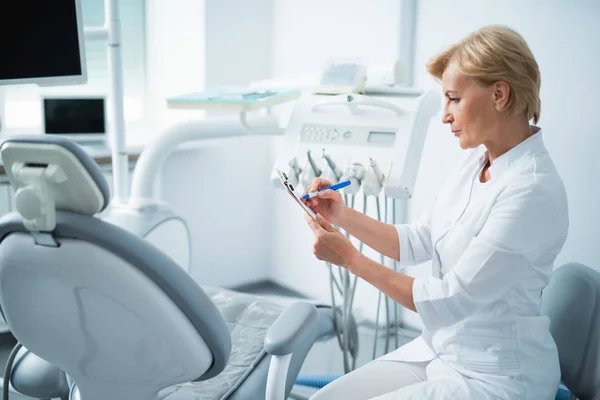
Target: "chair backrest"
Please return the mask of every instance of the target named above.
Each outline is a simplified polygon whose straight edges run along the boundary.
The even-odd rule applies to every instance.
[[[202,289],[171,259],[151,244],[125,230],[93,216],[108,205],[108,186],[97,165],[82,149],[68,139],[35,137],[5,141],[0,148],[3,163],[16,193],[17,212],[0,218],[0,302],[1,310],[13,334],[29,350],[65,371],[75,382],[84,398],[150,398],[160,389],[181,382],[210,379],[220,373],[227,364],[231,348],[229,331],[221,313]]]
[[[587,266],[576,263],[568,263],[558,268],[553,272],[550,284],[543,292],[542,310],[550,319],[550,331],[557,345],[563,382],[571,392],[581,400],[593,399],[600,387],[600,274]]]

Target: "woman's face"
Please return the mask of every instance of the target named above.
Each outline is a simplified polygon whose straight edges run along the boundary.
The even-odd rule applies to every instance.
[[[493,88],[483,87],[472,78],[462,74],[455,63],[450,63],[442,75],[442,85],[445,98],[445,104],[442,122],[450,125],[451,130],[458,139],[462,149],[474,148],[488,141],[491,127],[498,114],[495,109]]]

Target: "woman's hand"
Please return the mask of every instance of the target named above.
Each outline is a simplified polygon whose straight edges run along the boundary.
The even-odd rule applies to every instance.
[[[318,196],[302,201],[317,214],[321,214],[324,218],[339,226],[337,222],[342,216],[346,207],[344,203],[342,195],[338,192],[334,190],[327,190],[319,192]],[[331,182],[325,179],[319,178],[315,178],[307,190],[307,193],[311,192],[315,192],[320,189],[326,187],[331,186]]]
[[[365,280],[402,305],[416,312],[413,295],[413,288],[414,278],[401,273],[376,262],[361,254],[348,239],[319,214],[316,215],[318,223],[306,214],[305,219],[315,234],[314,253],[318,259],[346,268],[349,272]]]
[[[348,268],[356,259],[360,254],[350,241],[343,235],[320,214],[317,214],[317,219],[319,223],[315,222],[311,217],[305,215],[306,220],[315,235],[314,248],[313,252],[318,259],[324,261],[329,262],[335,265]]]

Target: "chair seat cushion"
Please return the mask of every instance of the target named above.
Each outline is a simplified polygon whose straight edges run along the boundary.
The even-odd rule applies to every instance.
[[[175,385],[161,391],[160,398],[164,400],[215,400],[224,399],[234,392],[237,388],[266,354],[264,347],[264,339],[268,330],[275,321],[285,310],[285,306],[275,301],[266,298],[229,291],[219,288],[203,287],[204,290],[222,313],[230,332],[232,341],[232,349],[229,361],[222,373],[215,377],[201,382],[193,382]]]

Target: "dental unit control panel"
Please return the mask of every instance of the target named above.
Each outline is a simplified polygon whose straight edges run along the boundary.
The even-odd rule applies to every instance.
[[[426,135],[431,118],[438,113],[441,107],[441,100],[437,91],[421,92],[411,89],[394,95],[376,96],[349,94],[330,96],[310,94],[298,99],[283,137],[283,148],[276,161],[271,176],[273,182],[278,183],[277,169],[286,172],[290,181],[296,185],[298,190],[305,190],[315,177],[323,177],[335,183],[343,179],[353,180],[353,184],[343,191],[347,194],[356,194],[362,185],[365,195],[378,195],[382,189],[388,198],[409,199],[412,195]]]

